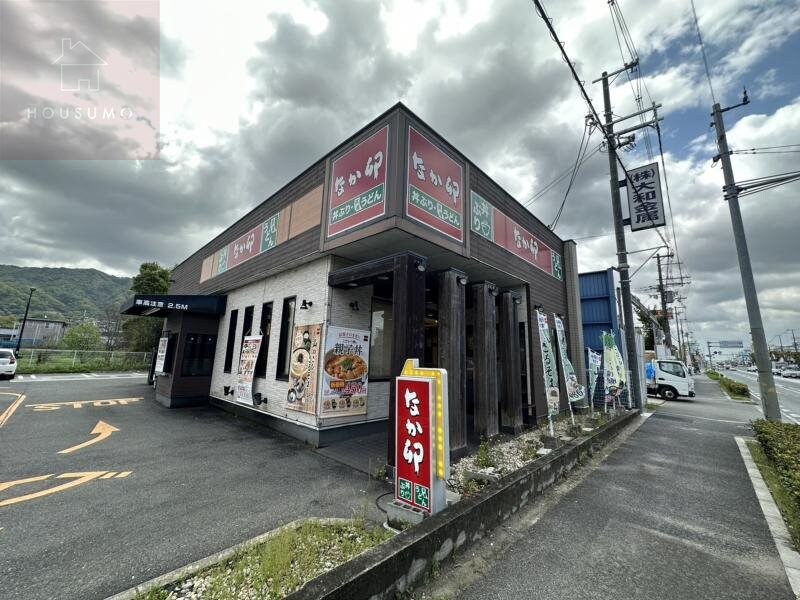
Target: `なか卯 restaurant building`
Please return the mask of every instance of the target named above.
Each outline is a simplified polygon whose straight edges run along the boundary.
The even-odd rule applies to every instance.
[[[169,296],[136,296],[123,312],[166,318],[157,363],[156,397],[170,407],[207,403],[264,419],[275,428],[317,446],[381,429],[389,432],[388,462],[393,464],[394,384],[407,358],[418,358],[421,366],[445,368],[449,375],[449,424],[451,453],[462,454],[470,441],[502,431],[516,432],[547,417],[536,310],[563,315],[576,373],[583,378],[583,345],[575,242],[561,240],[483,172],[400,103],[323,157],[175,268]],[[562,388],[562,409],[566,410],[567,395]]]

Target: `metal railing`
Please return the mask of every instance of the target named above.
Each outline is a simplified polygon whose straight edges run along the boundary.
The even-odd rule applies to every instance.
[[[100,351],[66,350],[47,349],[22,349],[18,357],[19,366],[23,368],[52,369],[74,369],[81,368],[111,370],[119,370],[148,369],[152,358],[152,352]]]

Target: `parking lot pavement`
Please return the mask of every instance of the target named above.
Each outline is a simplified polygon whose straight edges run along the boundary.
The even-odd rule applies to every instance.
[[[303,516],[352,516],[352,510],[372,509],[374,498],[388,490],[365,475],[311,451],[308,447],[270,430],[212,408],[166,409],[157,404],[143,378],[82,378],[78,380],[0,384],[0,598],[87,600],[103,598]]]

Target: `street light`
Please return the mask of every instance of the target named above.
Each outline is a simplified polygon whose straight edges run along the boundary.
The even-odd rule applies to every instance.
[[[24,330],[28,314],[31,301],[32,295],[36,288],[31,287],[22,323],[19,332],[18,331],[17,343],[15,351],[15,355],[19,356],[22,334]]]

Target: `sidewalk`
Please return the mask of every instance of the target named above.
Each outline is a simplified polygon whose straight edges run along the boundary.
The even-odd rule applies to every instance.
[[[605,461],[528,530],[529,535],[511,545],[460,597],[466,599],[585,599],[652,600],[737,599],[793,600],[793,595],[733,436],[749,435],[747,422],[760,416],[754,406],[727,401],[714,381],[697,377],[697,399],[666,402]]]

